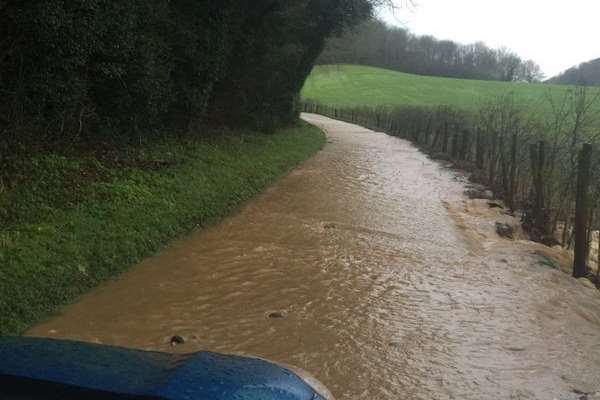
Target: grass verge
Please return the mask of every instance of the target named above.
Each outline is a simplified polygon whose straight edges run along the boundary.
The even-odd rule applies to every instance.
[[[235,210],[283,174],[315,154],[324,144],[324,136],[317,128],[303,124],[271,135],[245,132],[237,132],[203,141],[165,141],[138,148],[120,149],[106,157],[48,155],[32,159],[28,164],[20,184],[13,190],[0,196],[0,335],[18,334],[103,281],[117,276],[133,264],[154,253],[170,241],[194,229],[208,226]]]

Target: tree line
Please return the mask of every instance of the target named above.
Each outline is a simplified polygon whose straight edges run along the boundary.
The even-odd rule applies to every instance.
[[[369,17],[380,0],[152,0],[46,0],[22,2],[0,0],[0,164],[1,176],[14,167],[19,154],[23,157],[39,148],[64,148],[98,141],[115,140],[140,141],[169,132],[200,134],[204,125],[246,126],[267,129],[290,122],[297,117],[299,92],[327,38]]]
[[[431,36],[417,36],[405,29],[389,26],[380,20],[369,20],[341,37],[335,37],[328,40],[325,50],[318,60],[318,64],[359,64],[375,66],[415,74],[470,79],[508,81],[539,82],[545,77],[538,64],[531,60],[522,60],[518,55],[506,48],[492,49],[481,42],[465,45],[448,40],[439,40]]]
[[[600,86],[600,59],[595,59],[570,68],[557,76],[547,81],[549,83],[590,86]]]

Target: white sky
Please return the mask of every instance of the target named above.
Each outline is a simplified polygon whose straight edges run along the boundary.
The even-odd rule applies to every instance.
[[[417,34],[428,34],[440,39],[448,39],[464,44],[482,41],[492,47],[506,46],[515,52],[524,59],[532,59],[538,63],[549,78],[570,67],[595,58],[600,58],[600,0],[414,0],[418,6],[411,10],[405,8],[396,13],[395,18],[390,11],[382,11],[382,16],[388,23],[404,27]]]

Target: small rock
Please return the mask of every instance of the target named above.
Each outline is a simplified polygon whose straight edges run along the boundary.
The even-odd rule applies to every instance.
[[[170,342],[171,346],[175,346],[177,345],[184,344],[185,343],[185,339],[177,334],[170,339]]]
[[[561,269],[559,264],[552,259],[542,254],[538,254],[539,259],[540,258],[539,262],[542,266],[549,267],[556,270],[560,270]]]
[[[577,389],[573,389],[572,392],[579,397],[576,398],[579,400],[591,400],[591,397],[589,396],[593,396],[596,394],[592,393],[588,393]]]
[[[467,184],[469,181],[467,176],[460,174],[458,175],[453,176],[453,178],[455,181]]]
[[[286,317],[285,313],[281,312],[273,312],[268,315],[268,317],[271,319],[282,319],[286,318]]]
[[[587,278],[583,277],[584,278],[578,278],[578,281],[584,285],[585,286],[592,289],[597,289],[595,285]]]
[[[445,153],[436,153],[432,155],[431,154],[431,158],[435,160],[446,161],[451,161],[451,157],[449,154]]]
[[[502,237],[509,239],[513,239],[514,237],[514,228],[509,225],[504,223],[496,222],[496,231],[499,236]]]
[[[493,200],[494,198],[493,192],[489,191],[491,190],[486,190],[482,188],[471,188],[473,189],[468,189],[464,192],[466,196],[470,198],[471,199],[476,199]]]
[[[480,195],[481,191],[477,189],[468,189],[464,191],[464,194],[471,199],[479,198],[477,197]]]
[[[559,245],[560,245],[560,243],[554,236],[550,235],[545,235],[540,239],[540,243],[548,247],[553,247]]]
[[[335,223],[328,223],[324,224],[324,229],[334,229],[336,227]]]

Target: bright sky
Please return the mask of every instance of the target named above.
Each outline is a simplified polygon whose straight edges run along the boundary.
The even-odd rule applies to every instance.
[[[417,5],[413,10],[403,9],[397,13],[395,18],[390,11],[382,11],[382,18],[391,24],[402,26],[417,34],[428,34],[440,39],[448,39],[465,44],[482,41],[492,47],[506,46],[515,52],[524,59],[533,59],[541,66],[547,77],[551,77],[566,69],[579,63],[600,57],[600,1],[596,0],[414,0]]]

